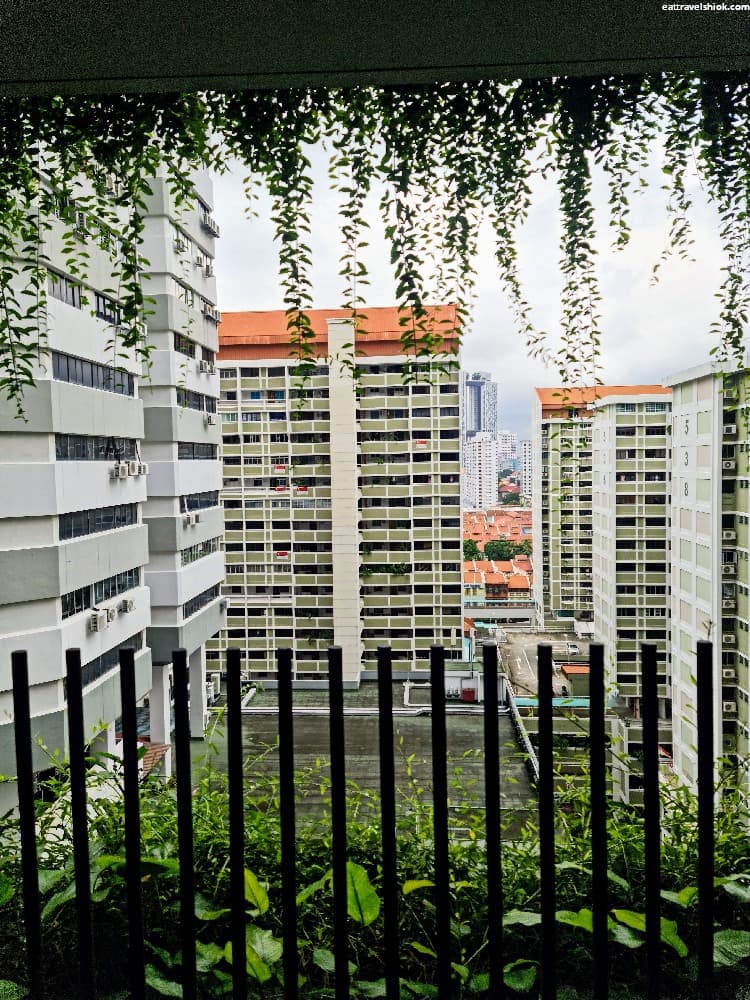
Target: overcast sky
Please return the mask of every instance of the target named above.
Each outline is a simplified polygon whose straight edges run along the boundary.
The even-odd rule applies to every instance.
[[[670,373],[707,361],[713,341],[708,328],[715,317],[721,262],[717,221],[696,181],[692,187],[694,207],[695,263],[672,259],[663,266],[658,284],[652,285],[651,272],[665,245],[668,230],[664,209],[665,200],[657,165],[651,176],[649,190],[632,198],[632,244],[623,252],[610,251],[611,235],[607,225],[607,190],[601,177],[595,178],[595,200],[599,230],[603,380],[610,383],[657,382]],[[476,303],[471,327],[465,334],[461,356],[462,368],[491,371],[500,385],[500,423],[523,437],[529,436],[532,386],[558,384],[558,376],[529,358],[514,325],[494,266],[492,234],[487,226],[480,241]],[[268,200],[261,199],[258,218],[246,219],[241,165],[235,173],[215,179],[215,215],[221,227],[216,263],[219,308],[227,311],[283,308]],[[554,180],[535,183],[535,205],[520,238],[520,263],[522,276],[537,326],[554,335],[560,319],[559,229],[558,200]],[[313,155],[315,181],[312,232],[314,307],[338,307],[343,299],[339,267],[337,195],[328,188],[323,155]],[[378,213],[378,192],[371,199],[365,215],[371,226],[367,262],[370,279],[367,302],[376,306],[394,303],[394,283]]]

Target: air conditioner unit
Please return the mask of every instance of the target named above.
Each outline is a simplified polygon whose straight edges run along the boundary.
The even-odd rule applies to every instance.
[[[206,426],[211,426],[216,425],[216,414],[212,413],[206,413],[204,420]]]
[[[116,463],[111,473],[111,478],[124,479],[129,475],[129,464],[126,462]]]
[[[212,263],[207,263],[205,267],[205,276],[210,277],[214,276],[214,267]]]
[[[722,564],[722,575],[728,576],[732,576],[736,575],[736,565],[732,563]]]
[[[734,681],[736,678],[736,672],[734,668],[723,668],[722,671],[722,680],[727,681]]]
[[[195,265],[199,267],[203,267],[205,263],[205,261],[204,256],[200,254],[196,256],[195,261]]]
[[[120,610],[125,613],[132,613],[135,607],[135,603],[133,599],[126,599],[122,602]]]
[[[147,463],[140,463],[139,468],[139,475],[148,475],[149,467]]]
[[[216,374],[216,368],[214,363],[209,362],[209,366],[208,370],[209,374],[214,375]]]
[[[737,431],[737,424],[724,424],[723,427],[723,434],[727,436],[731,436],[736,435]]]
[[[722,469],[726,471],[734,471],[736,468],[736,460],[722,460]]]
[[[737,397],[736,389],[733,387],[725,387],[723,391],[723,395],[725,400],[735,400]]]
[[[209,365],[207,361],[201,360],[198,365],[198,369],[200,373],[204,373],[205,374],[209,373]]]
[[[722,637],[722,644],[725,646],[734,646],[736,643],[736,637],[734,633],[724,633]]]
[[[107,607],[106,612],[107,622],[112,622],[116,620],[117,614],[117,609],[114,607]]]
[[[193,526],[197,523],[199,519],[199,515],[195,512],[190,512],[188,516],[189,518],[189,525]]]
[[[726,701],[722,703],[722,713],[726,715],[737,715],[737,703],[734,701]]]
[[[736,540],[736,532],[733,530],[722,530],[722,541],[732,541]]]
[[[193,521],[192,523],[196,524],[201,522],[202,518],[201,512],[197,511],[192,514]]]
[[[192,523],[191,518],[191,514],[186,512],[183,516],[183,527],[187,527]]]
[[[734,598],[722,598],[722,609],[729,610],[734,609],[736,603]]]
[[[137,460],[133,460],[128,462],[128,472],[130,476],[140,476],[140,464]]]
[[[102,631],[107,627],[108,621],[107,611],[95,611],[89,620],[89,632],[98,632]]]

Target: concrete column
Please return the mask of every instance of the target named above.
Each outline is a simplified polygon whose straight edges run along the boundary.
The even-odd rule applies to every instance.
[[[362,667],[360,624],[359,570],[359,532],[356,400],[351,372],[335,359],[337,354],[344,354],[343,345],[354,341],[354,326],[352,320],[328,320],[328,350],[331,357],[329,374],[331,488],[334,643],[342,647],[343,673],[344,682],[358,683]]]
[[[152,685],[149,697],[150,719],[150,738],[152,743],[171,744],[171,717],[170,674],[171,664],[152,664]],[[170,750],[163,759],[161,765],[161,771],[167,779],[172,776],[172,755]]]
[[[192,739],[204,739],[207,720],[206,671],[205,647],[201,646],[189,655],[190,709],[190,730]]]

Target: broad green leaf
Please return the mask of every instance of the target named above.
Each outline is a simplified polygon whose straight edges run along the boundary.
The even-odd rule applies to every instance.
[[[386,996],[386,983],[385,979],[374,981],[367,981],[357,980],[356,986],[360,994],[367,997],[382,997]]]
[[[541,923],[541,914],[530,911],[525,911],[513,909],[504,914],[502,921],[504,927],[517,925],[526,926],[534,926]]]
[[[577,912],[566,910],[557,911],[556,916],[557,922],[581,928],[589,932],[593,932],[593,915],[591,910],[587,908],[583,908]]]
[[[68,873],[63,870],[59,870],[39,869],[38,873],[39,891],[41,895],[45,895],[53,889]]]
[[[215,943],[211,942],[206,943],[196,940],[196,966],[199,971],[205,972],[210,970],[224,958],[224,949]]]
[[[623,909],[615,909],[611,912],[617,921],[642,933],[645,933],[646,927],[645,914]]]
[[[662,917],[660,929],[661,941],[671,946],[682,958],[688,954],[688,949],[685,943],[678,935],[676,922],[668,920]],[[611,912],[617,921],[635,930],[645,934],[646,928],[645,914],[627,910],[616,909]]]
[[[218,919],[230,913],[228,908],[212,909],[212,902],[202,895],[196,892],[195,899],[195,915],[197,919],[205,921],[210,921]]]
[[[347,862],[347,902],[349,917],[367,927],[377,919],[380,912],[380,900],[364,868],[352,862]]]
[[[335,974],[335,956],[330,950],[323,948],[313,948],[313,962],[323,971],[330,974]],[[356,966],[350,961],[348,965],[350,976],[356,972]]]
[[[157,992],[163,995],[177,997],[183,997],[183,992],[182,985],[173,981],[167,979],[153,966],[147,964],[145,972],[145,980],[148,985]]]
[[[750,902],[750,874],[743,873],[738,875],[721,878],[715,880],[715,885],[723,888],[727,893],[743,902]]]
[[[436,953],[430,948],[416,941],[409,942],[409,946],[419,953],[426,955],[434,959],[438,959]]]
[[[476,886],[472,883],[468,881],[463,880],[455,883],[452,887],[453,891],[457,892],[465,888],[475,888]]]
[[[332,871],[328,870],[320,879],[306,887],[297,895],[296,900],[297,906],[304,902],[314,894],[326,886],[330,881],[332,877]]]
[[[255,951],[252,946],[246,943],[245,950],[246,971],[254,980],[260,983],[265,983],[271,978],[272,972]],[[233,961],[233,952],[232,941],[226,943],[223,951],[224,957],[231,965]]]
[[[411,981],[402,980],[401,985],[403,986],[415,995],[427,997],[437,997],[437,988],[429,984],[418,983]]]
[[[417,880],[408,880],[403,884],[402,891],[403,895],[407,895],[419,889],[434,886],[434,882],[428,879],[421,879]]]
[[[254,925],[249,925],[246,929],[246,943],[250,945],[255,951],[262,961],[269,965],[276,963],[281,957],[283,949],[282,942],[273,937],[272,931],[265,929],[261,929]]]
[[[714,964],[721,966],[731,966],[750,957],[750,930],[741,930],[725,929],[714,934]]]
[[[645,944],[645,938],[641,936],[633,929],[623,924],[616,922],[612,918],[608,918],[608,926],[613,940],[622,945],[635,950]]]
[[[2,979],[0,982],[0,1000],[22,1000],[29,995],[27,991],[14,982]]]
[[[0,906],[1,906],[8,902],[15,895],[15,889],[11,881],[0,872]]]
[[[470,974],[470,970],[465,966],[451,961],[451,967],[456,973],[459,977],[462,982],[466,982]]]
[[[75,883],[71,882],[67,887],[54,895],[48,900],[43,909],[41,915],[41,921],[44,922],[50,918],[61,906],[75,898],[76,890]]]
[[[527,992],[533,987],[537,974],[537,965],[526,959],[519,959],[505,966],[503,970],[503,977],[505,985],[518,992]]]
[[[490,981],[489,973],[479,973],[479,974],[472,976],[467,985],[467,989],[471,992],[478,993],[483,993],[489,991]]]
[[[244,870],[244,884],[245,900],[258,911],[258,914],[262,914],[267,911],[269,903],[266,891],[260,883],[254,873],[247,869]]]

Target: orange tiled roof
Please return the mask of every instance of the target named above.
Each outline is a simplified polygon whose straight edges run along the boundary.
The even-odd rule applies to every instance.
[[[576,664],[562,664],[560,670],[567,675],[586,675],[590,672],[588,666]]]
[[[508,585],[509,589],[522,590],[528,590],[531,585],[527,576],[520,574],[514,574],[508,577]]]
[[[579,387],[535,387],[535,392],[543,406],[558,407],[571,407],[587,405],[599,399],[614,395],[641,395],[654,394],[671,396],[673,390],[661,385],[646,384],[642,385],[623,385]]]
[[[257,311],[223,312],[219,330],[219,360],[291,357],[290,337],[286,310]],[[357,351],[369,356],[398,355],[404,353],[400,341],[405,329],[398,320],[409,316],[408,310],[401,311],[395,307],[363,307],[361,311],[364,316],[356,341]],[[456,347],[457,308],[455,304],[426,306],[428,330],[444,338],[446,351]],[[314,336],[314,343],[318,356],[325,357],[328,352],[328,319],[350,319],[352,311],[343,309],[312,309],[306,311]]]

